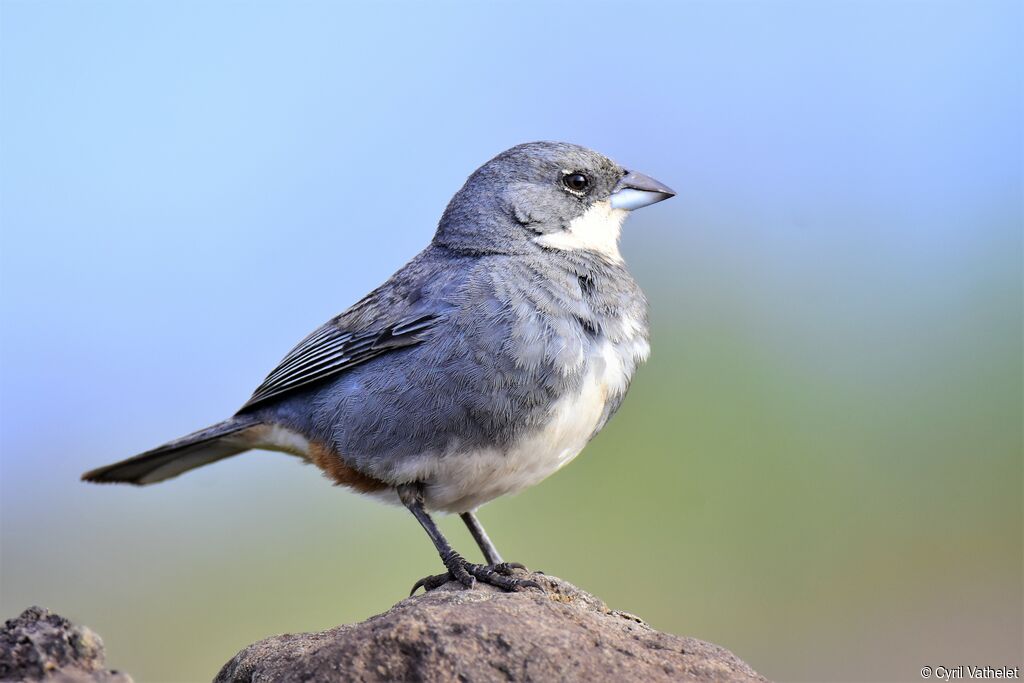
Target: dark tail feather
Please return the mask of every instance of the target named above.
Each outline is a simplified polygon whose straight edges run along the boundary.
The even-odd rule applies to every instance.
[[[244,416],[232,418],[122,461],[92,470],[82,475],[82,480],[100,483],[129,483],[141,486],[165,480],[190,470],[243,452],[252,448],[253,441],[247,432],[261,424],[256,418]]]

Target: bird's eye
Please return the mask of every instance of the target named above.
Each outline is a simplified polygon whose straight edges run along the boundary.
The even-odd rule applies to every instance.
[[[563,183],[567,189],[578,193],[586,191],[589,186],[589,178],[585,175],[581,173],[572,173],[564,175],[563,179]]]

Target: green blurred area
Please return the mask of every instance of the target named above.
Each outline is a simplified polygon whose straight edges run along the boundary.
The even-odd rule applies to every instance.
[[[505,556],[568,579],[663,630],[700,637],[732,649],[766,675],[779,680],[915,680],[923,664],[1014,665],[1021,660],[1022,508],[1020,238],[1013,229],[999,229],[991,245],[939,278],[903,283],[895,275],[865,283],[856,264],[806,287],[799,270],[820,267],[810,258],[782,274],[744,259],[706,260],[709,246],[683,240],[673,251],[643,250],[630,260],[652,300],[653,352],[619,414],[573,464],[535,489],[484,507],[481,517]],[[319,630],[379,613],[404,596],[415,579],[440,568],[434,550],[409,514],[332,487],[312,468],[275,454],[252,454],[146,490],[76,486],[55,489],[61,500],[40,499],[3,525],[3,614],[10,615],[36,601],[95,628],[108,643],[110,663],[143,681],[207,680],[238,648],[278,632]],[[445,518],[443,527],[467,554],[473,545],[457,518]]]

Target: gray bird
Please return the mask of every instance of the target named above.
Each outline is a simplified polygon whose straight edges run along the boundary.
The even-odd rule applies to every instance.
[[[83,474],[84,481],[152,484],[251,449],[281,451],[311,461],[335,482],[404,506],[417,518],[439,553],[448,573],[422,579],[415,585],[430,590],[453,578],[470,587],[478,580],[509,590],[538,584],[515,576],[519,564],[503,562],[474,513],[481,504],[540,482],[576,457],[620,406],[636,368],[649,354],[646,298],[626,268],[618,248],[621,224],[630,211],[674,196],[673,190],[645,175],[628,171],[600,153],[568,143],[536,142],[510,148],[476,170],[449,202],[430,245],[373,292],[305,338],[278,364],[234,417],[139,455]],[[486,564],[469,563],[451,547],[427,511],[459,512],[482,552]]]

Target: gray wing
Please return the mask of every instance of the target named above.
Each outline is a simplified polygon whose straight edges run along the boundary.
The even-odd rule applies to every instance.
[[[241,409],[240,413],[299,388],[335,375],[345,370],[389,351],[420,343],[441,318],[437,313],[420,313],[368,330],[348,330],[336,319],[319,328],[296,346],[267,377]]]

